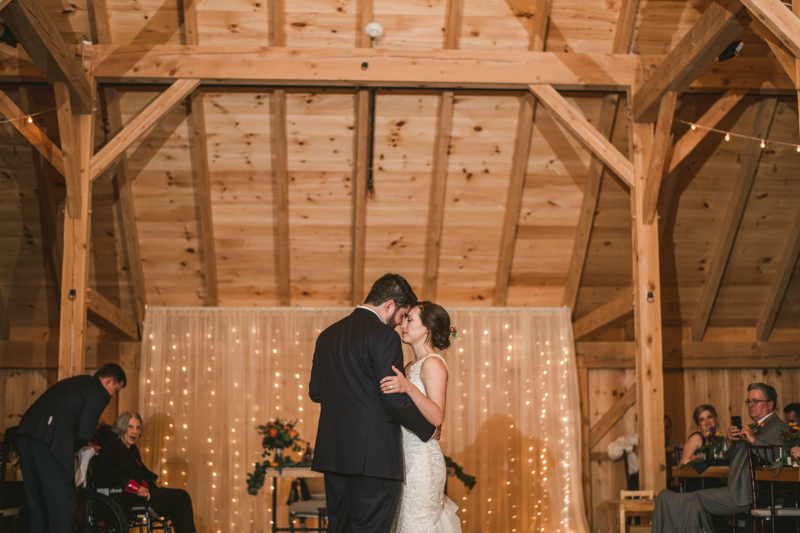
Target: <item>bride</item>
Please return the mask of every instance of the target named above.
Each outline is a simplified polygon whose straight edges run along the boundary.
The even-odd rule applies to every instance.
[[[424,417],[433,425],[439,427],[444,419],[448,371],[443,358],[433,350],[445,350],[450,344],[450,318],[445,309],[434,303],[423,301],[410,310],[401,327],[402,341],[412,347],[415,361],[406,368],[408,379],[397,369],[393,367],[395,375],[381,379],[381,389],[385,394],[407,393]],[[438,440],[423,442],[413,433],[403,428],[402,433],[405,470],[405,481],[395,529],[396,533],[453,533],[462,531],[456,504],[444,495],[446,472],[444,458]]]

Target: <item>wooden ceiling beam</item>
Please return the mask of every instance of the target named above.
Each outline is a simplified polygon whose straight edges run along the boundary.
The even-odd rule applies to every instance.
[[[551,0],[536,0],[534,11],[534,21],[528,48],[530,51],[543,52],[546,48],[546,42],[550,16],[552,5]]]
[[[0,369],[6,370],[17,369],[58,370],[58,342],[48,341],[28,341],[0,340]],[[97,368],[106,363],[119,363],[123,354],[135,353],[141,350],[141,342],[95,341],[86,342],[84,356],[87,368]]]
[[[91,288],[86,288],[86,308],[90,313],[88,316],[98,325],[112,332],[120,334],[132,340],[139,341],[139,331],[136,320],[129,316],[118,307],[105,298],[102,294]]]
[[[425,250],[424,271],[423,298],[430,301],[436,299],[441,243],[443,233],[444,215],[450,144],[454,103],[454,92],[445,91],[440,97],[437,118],[428,212]]]
[[[720,0],[712,3],[694,25],[644,83],[633,93],[633,117],[636,122],[653,122],[656,118],[659,103],[664,94],[671,91],[678,92],[684,91],[694,79],[708,68],[716,58],[743,30],[743,26],[738,16],[743,4],[738,0]]]
[[[114,178],[117,183],[124,244],[133,295],[133,304],[136,323],[139,328],[143,328],[147,303],[146,286],[139,242],[135,207],[132,189],[132,183],[135,176],[130,168],[127,156],[124,152],[117,161]],[[104,87],[103,92],[103,102],[109,133],[115,136],[123,130],[123,125],[119,91],[113,87]],[[106,0],[91,0],[93,28],[97,42],[101,44],[112,44],[112,37]]]
[[[366,228],[368,189],[367,184],[371,163],[370,159],[372,138],[370,134],[372,121],[371,91],[367,89],[358,90],[355,100],[356,109],[355,118],[354,153],[353,206],[352,219],[351,302],[354,306],[363,303],[364,299],[366,240]]]
[[[763,151],[758,140],[747,140],[733,189],[732,196],[728,202],[719,237],[716,246],[708,263],[707,275],[692,320],[691,336],[693,341],[701,341],[705,333],[710,317],[744,212],[757,171],[760,159]],[[762,139],[766,137],[771,126],[777,103],[777,99],[770,98],[760,101],[749,132],[750,137]]]
[[[800,20],[785,6],[781,0],[741,0],[741,3],[753,14],[792,52],[796,58],[800,56]]]
[[[494,295],[494,306],[506,306],[510,274],[513,262],[515,244],[521,204],[529,158],[533,129],[533,123],[536,101],[531,93],[526,93],[520,103],[513,155],[503,224],[501,236]]]
[[[795,216],[789,235],[779,262],[764,305],[759,317],[756,328],[756,340],[761,341],[767,341],[772,331],[776,319],[784,299],[791,278],[797,264],[800,253],[800,210]]]
[[[209,169],[203,93],[199,89],[192,92],[187,101],[190,126],[190,147],[192,155],[192,166],[201,256],[201,272],[203,280],[204,290],[203,298],[205,306],[213,307],[219,305],[217,266],[213,219],[213,208],[211,197],[210,169]]]
[[[35,150],[41,154],[63,177],[64,173],[64,167],[63,156],[60,150],[32,120],[29,122],[28,117],[9,97],[5,92],[0,91],[0,112],[23,137],[25,137]]]
[[[562,304],[574,312],[588,253],[590,240],[593,228],[605,166],[601,159],[593,155],[588,169],[586,182],[570,261]],[[612,138],[619,102],[619,97],[616,93],[604,96],[601,106],[597,126],[599,132],[608,139]]]
[[[633,164],[624,156],[590,123],[581,115],[550,85],[530,85],[530,90],[548,110],[552,116],[564,125],[574,136],[580,142],[600,159],[625,183],[632,188],[633,184]]]
[[[568,270],[562,305],[569,307],[573,314],[576,305],[586,261],[605,168],[601,159],[593,155],[588,169],[586,183]],[[618,17],[612,50],[615,53],[627,53],[630,47],[639,0],[623,0]],[[607,139],[612,140],[619,102],[619,96],[615,94],[607,94],[602,101],[597,126],[598,131]]]
[[[49,18],[42,2],[35,0],[13,0],[0,10],[0,15],[9,26],[31,59],[48,82],[64,82],[69,89],[74,110],[80,114],[91,114],[94,94],[93,86],[76,57],[73,50],[68,48],[58,29]]]
[[[602,332],[625,323],[633,318],[634,309],[632,288],[624,289],[621,294],[609,302],[603,305],[572,323],[573,331],[575,341],[588,339]]]
[[[130,145],[152,128],[156,123],[189,95],[200,83],[198,79],[177,80],[135,117],[91,159],[91,169],[89,175],[92,182],[114,164]]]
[[[660,101],[658,117],[655,129],[654,141],[644,186],[645,188],[642,201],[642,215],[646,224],[652,224],[656,216],[659,192],[664,171],[665,158],[670,147],[673,119],[677,101],[678,93],[670,91],[666,93]]]

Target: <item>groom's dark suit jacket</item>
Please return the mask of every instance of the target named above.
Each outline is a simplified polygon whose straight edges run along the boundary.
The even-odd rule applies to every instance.
[[[401,425],[414,432],[423,441],[429,440],[436,429],[421,414],[407,394],[382,394],[379,381],[386,376],[393,376],[392,365],[403,371],[403,355],[400,339],[395,330],[383,324],[375,313],[369,309],[357,308],[351,315],[332,325],[320,334],[317,340],[309,386],[309,397],[321,406],[312,470],[342,474],[349,474],[400,480],[404,479]]]

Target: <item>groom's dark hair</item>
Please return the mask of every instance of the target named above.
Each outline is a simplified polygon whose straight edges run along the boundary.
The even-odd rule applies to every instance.
[[[401,275],[395,274],[387,273],[375,282],[365,300],[365,303],[376,306],[379,306],[390,300],[394,301],[397,308],[410,307],[416,306],[417,297],[406,280]]]

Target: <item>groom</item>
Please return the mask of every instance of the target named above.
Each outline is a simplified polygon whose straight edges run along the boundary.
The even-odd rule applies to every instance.
[[[309,387],[309,397],[321,406],[312,470],[324,472],[330,533],[390,532],[399,500],[404,474],[401,425],[416,433],[422,441],[428,441],[436,430],[421,414],[407,394],[381,394],[380,379],[394,374],[392,366],[403,369],[403,355],[400,339],[394,328],[401,323],[416,301],[416,296],[406,280],[397,274],[386,274],[375,282],[363,305],[358,306],[351,315],[328,327],[317,339]]]

